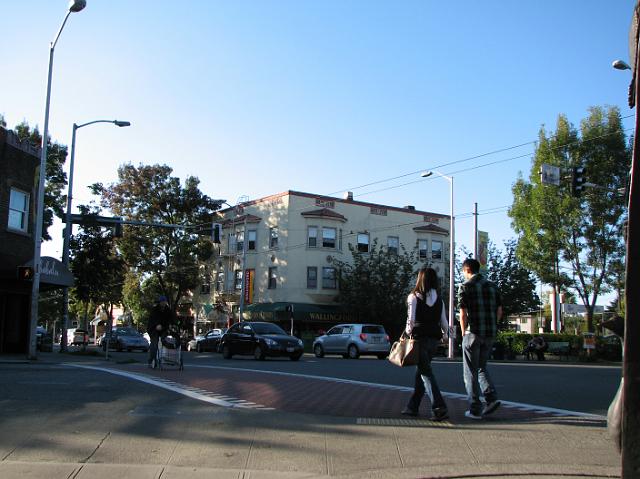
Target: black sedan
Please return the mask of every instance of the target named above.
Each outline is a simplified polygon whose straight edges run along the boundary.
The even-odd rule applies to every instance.
[[[149,343],[143,335],[133,328],[125,327],[120,327],[112,329],[109,344],[109,348],[119,351],[125,350],[130,351],[138,349],[144,352],[147,352],[149,348]],[[105,352],[107,348],[107,341],[104,337],[101,342],[102,348]]]
[[[224,331],[220,329],[214,329],[209,331],[203,336],[198,336],[188,342],[187,347],[187,351],[196,351],[199,353],[206,351],[218,352],[218,345]]]
[[[224,358],[229,359],[234,355],[253,355],[256,360],[263,360],[267,357],[288,357],[294,361],[299,360],[303,353],[303,342],[299,339],[288,334],[276,324],[264,322],[243,322],[235,324],[226,332],[221,341],[221,350]]]

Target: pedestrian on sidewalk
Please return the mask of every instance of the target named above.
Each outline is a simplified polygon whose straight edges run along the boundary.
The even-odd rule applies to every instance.
[[[156,358],[158,347],[158,341],[162,338],[166,337],[169,333],[169,328],[175,323],[173,313],[170,308],[166,296],[160,296],[151,311],[147,325],[147,329],[150,339],[150,343],[148,359],[148,365],[152,366],[153,362]]]
[[[432,410],[432,420],[439,421],[448,418],[447,406],[442,396],[431,366],[431,362],[437,347],[444,333],[448,336],[450,332],[446,318],[444,304],[438,292],[438,280],[436,271],[431,268],[423,268],[418,273],[416,284],[412,292],[407,297],[407,317],[405,333],[414,339],[418,340],[419,360],[416,369],[414,385],[414,391],[406,407],[400,412],[404,415],[418,416],[420,403],[425,393],[429,396]]]
[[[496,286],[485,278],[479,273],[480,263],[475,259],[467,258],[462,265],[465,282],[460,286],[458,294],[458,304],[462,334],[463,366],[463,377],[469,403],[469,410],[465,412],[465,416],[472,419],[479,419],[494,412],[501,405],[495,388],[487,369],[487,362],[491,353],[497,330],[497,322],[502,318],[502,303],[501,296]],[[486,403],[484,407],[480,399],[481,391]]]

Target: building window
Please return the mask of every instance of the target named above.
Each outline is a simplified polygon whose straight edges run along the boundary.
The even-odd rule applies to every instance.
[[[343,248],[343,230],[341,229],[339,229],[339,245],[338,247],[341,252]]]
[[[523,324],[527,324],[528,322],[528,318],[526,317],[521,317],[520,319],[520,323]]]
[[[357,236],[357,251],[360,253],[368,253],[369,251],[369,234],[367,233],[358,233]]]
[[[336,249],[336,229],[334,228],[322,227],[322,248],[331,248]]]
[[[307,267],[307,288],[310,289],[316,289],[317,287],[317,267]]]
[[[428,243],[426,239],[420,239],[418,241],[419,259],[422,260],[427,260],[428,256]]]
[[[237,292],[242,290],[242,285],[243,277],[242,270],[235,270],[234,275],[234,288]]]
[[[337,282],[336,281],[336,272],[335,268],[331,267],[323,267],[322,270],[323,274],[322,283],[322,289],[336,289]]]
[[[256,250],[257,236],[257,231],[255,230],[248,230],[247,235],[248,235],[247,242],[248,240],[247,246],[248,250]]]
[[[202,284],[200,293],[203,294],[210,294],[210,290],[211,290],[210,284]]]
[[[269,246],[272,250],[278,247],[278,229],[277,227],[273,227],[271,228],[270,229],[270,239]]]
[[[8,227],[11,229],[27,232],[29,204],[29,195],[21,191],[12,188],[10,192],[10,201],[9,210]]]
[[[387,248],[389,253],[398,255],[399,250],[399,237],[389,236],[387,239]]]
[[[313,248],[317,247],[317,243],[318,229],[316,226],[309,226],[308,229],[308,246],[309,248]]]
[[[244,246],[244,230],[237,230],[236,233],[235,237],[236,251],[239,252],[243,252]]]
[[[268,272],[268,289],[276,289],[277,279],[277,267],[269,267]]]
[[[437,241],[433,240],[432,243],[432,259],[442,259],[442,241]]]
[[[216,291],[219,292],[223,291],[224,287],[224,273],[223,271],[219,271],[218,273],[217,271]]]

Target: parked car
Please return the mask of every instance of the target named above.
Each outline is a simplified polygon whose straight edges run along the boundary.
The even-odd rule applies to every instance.
[[[130,351],[138,349],[144,352],[147,352],[149,348],[149,343],[143,336],[143,335],[133,328],[127,327],[118,327],[112,329],[109,344],[109,348],[119,351],[125,350]],[[102,339],[101,343],[103,351],[106,351],[107,347],[107,340],[106,337]]]
[[[204,335],[197,336],[189,341],[187,345],[187,351],[196,351],[199,353],[206,351],[210,351],[217,352],[219,343],[224,330],[216,328],[209,331]]]
[[[256,360],[263,360],[267,357],[288,357],[295,362],[303,355],[303,344],[302,340],[288,334],[276,324],[264,322],[245,322],[233,324],[223,336],[221,347],[223,358],[229,359],[234,355],[253,355]]]
[[[67,345],[70,346],[74,345],[78,345],[86,347],[89,342],[89,334],[87,330],[80,328],[71,328],[67,330]]]
[[[333,327],[326,333],[314,340],[313,347],[313,351],[316,357],[320,358],[327,354],[340,354],[345,358],[357,359],[361,355],[375,355],[380,359],[384,359],[388,356],[391,346],[390,339],[383,326],[375,324],[341,324]]]
[[[44,352],[52,352],[53,348],[53,334],[48,332],[45,328],[41,326],[37,326],[36,331],[36,350]]]

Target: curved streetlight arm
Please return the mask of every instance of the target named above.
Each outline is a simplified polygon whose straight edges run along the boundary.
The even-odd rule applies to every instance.
[[[78,125],[74,123],[73,127],[74,131],[78,129],[92,124],[99,123],[112,123],[119,127],[124,127],[129,126],[132,124],[131,123],[127,121],[111,120],[95,120],[82,124]]]

